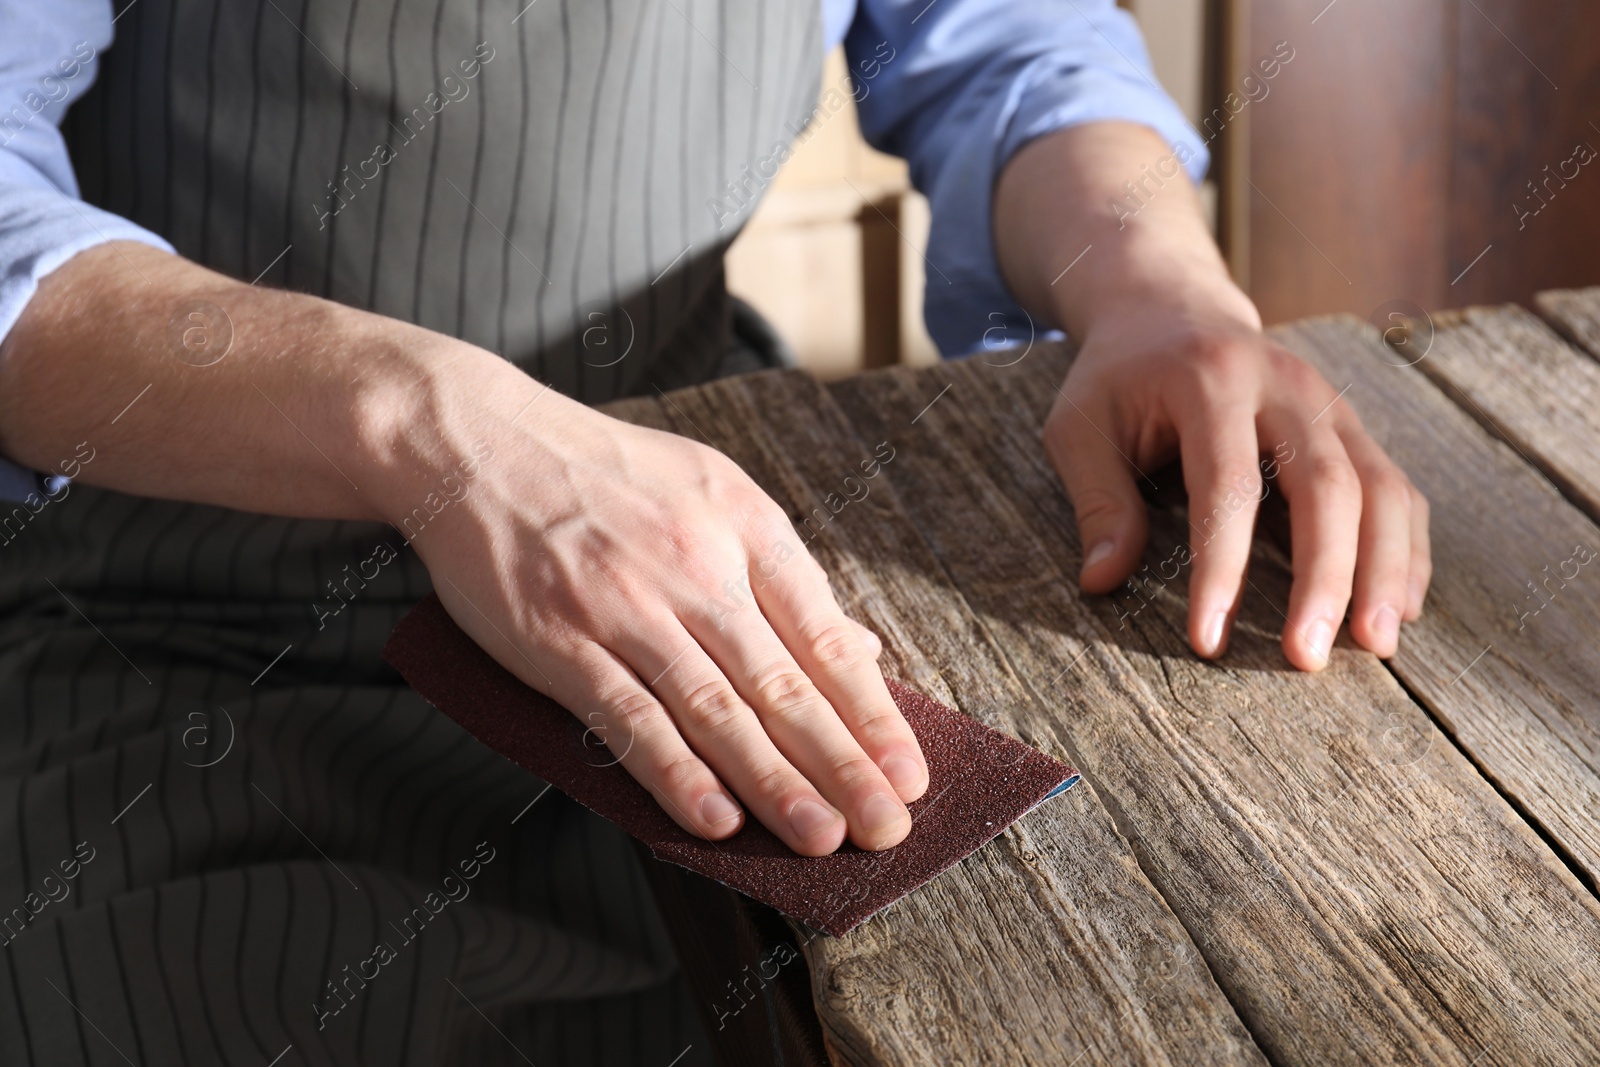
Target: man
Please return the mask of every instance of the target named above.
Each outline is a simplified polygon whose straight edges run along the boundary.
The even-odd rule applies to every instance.
[[[1277,477],[1291,506],[1295,580],[1282,645],[1298,668],[1320,669],[1349,605],[1354,640],[1387,656],[1428,585],[1426,505],[1325,380],[1263,337],[1256,312],[1225,271],[1177,163],[1202,174],[1205,148],[1153,82],[1135,28],[1110,4],[781,0],[759,5],[382,0],[337,3],[67,0],[47,8],[3,0],[0,68],[19,107],[0,119],[0,452],[39,478],[0,545],[0,660],[8,800],[0,892],[25,903],[6,937],[0,1034],[9,1061],[80,1062],[104,1039],[138,1061],[268,1061],[286,1047],[313,1063],[485,1060],[652,1062],[706,1053],[630,852],[613,829],[535,789],[406,690],[378,659],[388,628],[432,585],[458,623],[512,673],[563,703],[688,831],[718,840],[756,817],[802,854],[898,843],[928,779],[920,751],[878,676],[876,638],[844,615],[783,514],[727,458],[695,442],[615,422],[584,404],[706,379],[751,353],[732,328],[719,257],[753,203],[752,168],[784,151],[815,105],[820,57],[843,37],[870,139],[906,157],[933,206],[927,322],[947,356],[973,350],[997,323],[1060,326],[1081,345],[1043,439],[1079,514],[1086,591],[1114,589],[1141,557],[1146,525],[1135,474],[1181,455],[1196,527],[1189,638],[1200,655],[1221,656],[1242,587],[1263,454],[1293,448]],[[628,325],[634,345],[621,360],[584,347],[592,324]],[[731,579],[753,594],[732,618],[722,588]]]

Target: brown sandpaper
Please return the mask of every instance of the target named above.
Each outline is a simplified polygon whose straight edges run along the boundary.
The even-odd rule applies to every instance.
[[[930,788],[910,807],[914,824],[907,838],[892,849],[870,853],[847,843],[828,857],[801,857],[750,816],[739,833],[724,841],[707,842],[681,829],[619,763],[592,728],[500,666],[454,623],[436,596],[431,594],[396,625],[383,655],[418,693],[483,743],[611,821],[649,847],[653,854],[733,887],[791,917],[838,937],[965,858],[1041,801],[1077,782],[1074,769],[890,679],[888,689],[918,738],[930,770]]]

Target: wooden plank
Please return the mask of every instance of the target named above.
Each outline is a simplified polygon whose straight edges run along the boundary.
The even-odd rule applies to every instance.
[[[1470,413],[1513,446],[1520,457],[1543,472],[1592,515],[1600,514],[1600,466],[1593,458],[1600,441],[1600,364],[1570,346],[1538,317],[1519,307],[1507,305],[1468,309],[1439,316],[1431,346],[1416,366]]]
[[[1372,432],[1430,500],[1435,576],[1424,618],[1406,629],[1392,668],[1517,805],[1550,835],[1593,887],[1600,875],[1600,627],[1600,565],[1584,566],[1573,560],[1579,546],[1600,554],[1600,529],[1528,465],[1533,462],[1592,510],[1600,499],[1594,459],[1600,440],[1593,404],[1600,404],[1600,365],[1573,351],[1528,312],[1511,309],[1474,309],[1446,321],[1416,369],[1384,365],[1397,360],[1377,344],[1374,332],[1345,320],[1285,327],[1278,335],[1339,385],[1354,382],[1348,396]],[[1459,407],[1423,380],[1420,369],[1462,403]],[[1478,423],[1490,422],[1506,441],[1496,441]]]
[[[1265,1063],[1242,1023],[1209,975],[1185,930],[1144,876],[1093,787],[1082,785],[1036,810],[971,858],[843,939],[803,938],[819,1015],[834,1059],[847,1064],[951,1063],[1124,1064]],[[860,480],[858,465],[880,440],[900,449],[904,426],[863,442],[823,388],[801,374],[763,374],[669,394],[663,408],[681,432],[713,443],[735,458],[798,522],[821,507],[829,517],[809,548],[826,567],[847,610],[883,637],[885,671],[1040,748],[1070,760],[1048,710],[1021,686],[909,522],[889,482],[899,454],[872,480]],[[826,510],[829,494],[861,496],[834,515]]]
[[[1567,338],[1593,356],[1600,358],[1600,286],[1581,289],[1550,290],[1536,294],[1534,304],[1537,311]]]
[[[1309,676],[1289,670],[1277,645],[1290,574],[1271,545],[1258,545],[1247,602],[1226,660],[1217,666],[1197,660],[1186,647],[1183,579],[1145,584],[1142,595],[1081,600],[1074,585],[1081,558],[1068,504],[1039,448],[1037,432],[1067,361],[1061,350],[1042,346],[1009,370],[970,362],[921,373],[888,370],[837,384],[833,390],[868,441],[903,423],[947,383],[950,392],[907,432],[889,478],[918,528],[979,618],[982,633],[1050,712],[1053,724],[1133,844],[1141,866],[1174,909],[1269,1059],[1278,1064],[1444,1063],[1466,1065],[1593,1062],[1600,1057],[1600,906],[1369,653],[1339,646],[1327,671]],[[1152,570],[1168,559],[1187,529],[1180,512],[1164,507],[1153,517]]]

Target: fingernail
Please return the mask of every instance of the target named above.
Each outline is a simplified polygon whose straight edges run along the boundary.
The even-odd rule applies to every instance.
[[[832,826],[838,818],[837,814],[815,801],[803,798],[792,807],[789,818],[797,835],[803,839],[811,837]]]
[[[1115,543],[1111,540],[1102,540],[1093,546],[1085,557],[1082,569],[1087,572],[1098,564],[1111,557],[1115,550]]]
[[[1371,627],[1375,642],[1384,649],[1392,648],[1397,641],[1399,629],[1399,616],[1393,606],[1384,603],[1374,614]]]
[[[1217,655],[1221,647],[1227,619],[1227,611],[1217,611],[1209,619],[1202,634],[1203,653],[1207,655]]]
[[[862,807],[861,814],[862,828],[869,833],[875,833],[899,822],[903,817],[905,809],[899,802],[882,793],[878,793],[869,798]]]
[[[924,777],[923,769],[908,755],[896,754],[888,757],[881,766],[881,770],[892,786],[898,791],[903,791],[915,789],[922,784]]]
[[[1305,631],[1305,637],[1313,658],[1319,665],[1328,662],[1334,635],[1333,629],[1327,620],[1317,618]]]
[[[702,818],[708,826],[714,827],[740,816],[740,809],[730,798],[719,792],[705,794],[700,804]]]

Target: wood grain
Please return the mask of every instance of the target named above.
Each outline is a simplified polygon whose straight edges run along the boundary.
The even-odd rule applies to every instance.
[[[1600,554],[1600,530],[1524,460],[1526,456],[1593,502],[1597,426],[1573,409],[1572,400],[1600,379],[1600,367],[1568,348],[1528,313],[1515,309],[1474,309],[1437,334],[1432,349],[1416,368],[1386,365],[1400,360],[1378,343],[1375,332],[1348,320],[1327,320],[1282,328],[1277,335],[1342,387],[1372,433],[1430,501],[1435,576],[1423,619],[1405,628],[1393,668],[1493,780],[1554,839],[1593,887],[1600,868],[1600,726],[1595,694],[1600,691],[1600,565],[1574,566],[1576,579],[1551,578],[1582,544]],[[1459,408],[1422,376],[1421,369],[1465,405]],[[1491,422],[1506,439],[1498,441],[1478,423]]]
[[[1472,9],[1442,0],[1396,4],[1383,0],[1341,0],[1335,5],[1274,0],[1230,0],[1248,35],[1216,91],[1232,95],[1238,115],[1226,122],[1221,140],[1243,140],[1242,163],[1227,179],[1237,187],[1226,198],[1246,207],[1248,271],[1245,286],[1267,322],[1276,322],[1315,313],[1350,311],[1363,316],[1390,300],[1407,299],[1428,307],[1441,307],[1448,292],[1448,235],[1453,221],[1451,196],[1453,95],[1452,72],[1458,20]],[[1263,82],[1259,65],[1283,41],[1295,56],[1273,80]],[[1331,159],[1362,160],[1383,175],[1380,181],[1349,181],[1344,167],[1328,165]],[[1203,137],[1218,127],[1201,119]]]
[[[819,1015],[834,1059],[849,1064],[1261,1064],[1265,1062],[1180,924],[1139,868],[1093,787],[1082,785],[1025,817],[989,846],[843,939],[819,936],[805,943]],[[888,477],[901,461],[899,454],[871,481],[869,494],[831,516],[809,547],[828,570],[843,604],[884,639],[884,671],[1048,752],[1070,760],[1049,708],[1021,686],[906,517]],[[859,438],[823,388],[801,374],[766,374],[669,394],[659,409],[681,433],[713,443],[735,458],[798,522],[847,489],[842,480],[885,439],[899,449],[903,431],[897,428],[867,442]]]
[[[1474,308],[1441,316],[1430,350],[1416,365],[1460,405],[1512,446],[1520,459],[1542,471],[1592,515],[1600,514],[1600,465],[1594,458],[1600,439],[1600,363],[1571,347],[1538,317],[1520,307],[1509,306]],[[1394,362],[1408,361],[1397,356],[1388,356]]]
[[[896,450],[865,496],[824,521],[810,545],[848,609],[884,636],[886,671],[1081,767],[1086,783],[847,938],[809,941],[812,990],[832,1058],[843,1063],[1182,1062],[1558,1064],[1600,1060],[1600,904],[1474,766],[1474,760],[1569,853],[1585,840],[1583,722],[1594,691],[1594,605],[1584,599],[1589,629],[1563,639],[1556,626],[1509,654],[1488,653],[1462,673],[1495,620],[1505,580],[1550,544],[1593,529],[1550,485],[1413,369],[1387,366],[1375,332],[1347,320],[1301,324],[1279,336],[1342,383],[1373,430],[1435,499],[1437,578],[1429,615],[1407,630],[1394,670],[1462,744],[1468,760],[1373,656],[1341,645],[1329,669],[1312,677],[1288,670],[1276,643],[1289,582],[1285,562],[1271,544],[1258,544],[1240,628],[1222,665],[1194,660],[1184,641],[1183,575],[1108,598],[1081,599],[1074,580],[1080,559],[1070,509],[1038,447],[1037,429],[1070,356],[1043,345],[1012,369],[972,362],[920,371],[895,368],[833,385],[830,394],[800,375],[759,375],[635,403],[628,417],[710,441],[731,454],[799,521],[843,488],[843,477],[882,440]],[[1187,527],[1163,471],[1148,559],[1169,561]]]
[[[1442,688],[1416,669],[1432,660],[1426,642],[1396,661],[1402,676],[1436,706],[1466,747],[1560,846],[1593,885],[1600,881],[1600,719],[1593,696],[1600,688],[1600,566],[1583,565],[1578,550],[1600,554],[1600,463],[1600,363],[1573,348],[1529,311],[1507,306],[1472,309],[1446,317],[1419,369],[1510,447],[1493,447],[1455,416],[1431,422],[1431,410],[1395,410],[1397,460],[1424,472],[1419,485],[1435,504],[1435,553],[1449,553],[1451,568],[1475,578],[1468,589],[1442,585],[1433,598],[1436,616],[1423,632],[1452,630],[1455,643],[1475,641],[1486,656],[1460,684]],[[1599,303],[1591,291],[1541,294],[1543,311],[1570,337],[1593,341]],[[1393,376],[1381,375],[1383,403],[1395,407],[1402,399],[1387,393]],[[1575,506],[1526,469],[1537,466]],[[1478,685],[1495,695],[1480,709]],[[1419,393],[1432,410],[1441,404]]]
[[[1245,27],[1248,44],[1224,53],[1218,94],[1257,95],[1228,125],[1222,139],[1224,217],[1228,239],[1232,266],[1269,322],[1317,313],[1343,310],[1365,317],[1390,300],[1408,300],[1429,308],[1512,300],[1527,303],[1539,288],[1600,283],[1600,179],[1593,155],[1600,141],[1600,6],[1560,0],[1423,0],[1402,4],[1376,0],[1230,0],[1219,5],[1229,23]],[[1243,75],[1282,40],[1297,54],[1274,82],[1245,84]],[[1353,161],[1381,176],[1358,182],[1329,160]]]
[[[1534,306],[1538,312],[1567,338],[1591,355],[1600,358],[1600,287],[1553,290],[1538,293],[1534,299]]]
[[[1600,178],[1593,158],[1600,141],[1600,6],[1557,0],[1474,0],[1456,7],[1455,68],[1445,80],[1454,90],[1453,156],[1449,185],[1434,194],[1450,202],[1448,281],[1467,271],[1449,290],[1449,302],[1456,306],[1512,300],[1529,304],[1536,291],[1558,285],[1600,283]],[[1588,164],[1574,151],[1581,143],[1589,148]],[[1467,265],[1493,246],[1469,272]]]
[[[1344,647],[1318,676],[1288,670],[1277,644],[1289,577],[1271,546],[1259,546],[1240,629],[1223,665],[1200,663],[1185,647],[1182,580],[1143,587],[1144,596],[1082,600],[1073,580],[1080,562],[1069,506],[1041,454],[1036,435],[1067,357],[1044,347],[1010,370],[970,362],[918,373],[890,370],[836,384],[833,390],[868,441],[901,425],[947,383],[949,394],[907,431],[890,478],[917,527],[978,617],[983,635],[1050,715],[1028,732],[1055,731],[1132,842],[1141,866],[1176,912],[1268,1058],[1275,1063],[1423,1063],[1478,1064],[1578,1063],[1600,1059],[1600,1024],[1592,1007],[1600,991],[1600,907],[1566,867],[1435,727],[1375,657]],[[1149,555],[1154,564],[1166,559],[1186,529],[1181,514],[1161,509]]]

